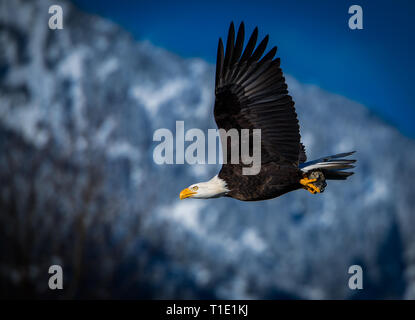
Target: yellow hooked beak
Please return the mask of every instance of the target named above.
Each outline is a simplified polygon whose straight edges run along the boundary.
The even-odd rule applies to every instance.
[[[180,200],[182,200],[186,198],[190,197],[197,193],[197,192],[192,191],[188,188],[185,189],[180,192]]]

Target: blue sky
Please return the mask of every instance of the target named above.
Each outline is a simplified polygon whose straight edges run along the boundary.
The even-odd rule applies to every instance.
[[[117,1],[95,0],[72,0],[82,9],[108,18],[119,24],[132,33],[137,40],[148,40],[155,44],[184,57],[200,57],[215,64],[218,37],[226,38],[230,20],[238,24],[243,20],[246,26],[246,33],[250,33],[255,26],[259,27],[260,35],[270,34],[270,45],[277,45],[283,71],[293,76],[302,82],[314,84],[328,91],[337,93],[364,104],[371,110],[406,135],[415,139],[415,93],[413,77],[415,70],[414,50],[415,12],[415,1],[350,1],[340,0],[308,1],[304,0],[288,1],[268,0],[244,1],[240,0],[222,1],[155,1]],[[363,30],[350,30],[348,26],[348,8],[355,3],[363,8]]]

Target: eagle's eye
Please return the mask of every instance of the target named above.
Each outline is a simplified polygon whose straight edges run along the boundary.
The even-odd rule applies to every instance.
[[[198,186],[196,186],[192,187],[193,192],[194,191],[197,191],[198,190]]]

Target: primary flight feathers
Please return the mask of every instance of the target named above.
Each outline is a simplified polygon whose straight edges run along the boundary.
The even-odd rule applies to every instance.
[[[216,94],[214,113],[216,122],[219,128],[227,129],[234,128],[240,130],[241,128],[250,129],[261,129],[262,143],[262,151],[261,158],[263,163],[274,161],[285,163],[298,164],[300,153],[304,150],[300,145],[300,138],[299,127],[293,101],[287,90],[287,86],[280,65],[280,58],[273,59],[277,51],[276,46],[263,56],[268,42],[269,36],[265,37],[255,49],[259,29],[254,30],[244,51],[244,24],[241,22],[235,42],[235,30],[232,22],[229,31],[225,54],[224,53],[222,39],[219,40],[217,60],[215,94]]]

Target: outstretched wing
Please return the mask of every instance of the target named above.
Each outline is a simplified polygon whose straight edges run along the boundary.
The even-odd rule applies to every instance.
[[[215,92],[216,97],[214,111],[215,120],[219,128],[227,130],[234,128],[240,132],[241,129],[261,129],[261,163],[275,162],[283,164],[289,164],[298,165],[300,153],[301,153],[299,127],[293,101],[287,90],[287,86],[280,65],[280,58],[273,59],[278,48],[273,48],[261,58],[266,48],[268,41],[268,34],[255,49],[258,35],[258,28],[254,30],[244,50],[244,25],[242,21],[235,42],[235,34],[234,23],[230,25],[225,54],[222,40],[219,39],[217,58]],[[227,154],[230,155],[230,143],[227,143]]]

